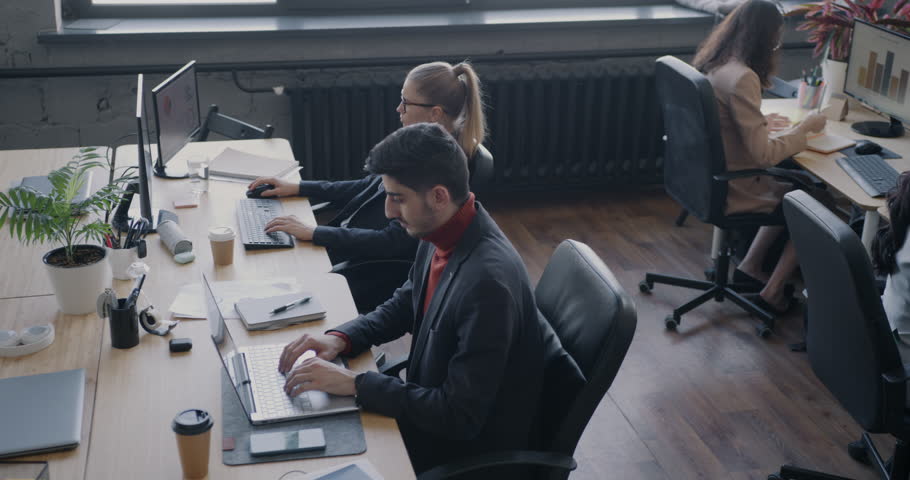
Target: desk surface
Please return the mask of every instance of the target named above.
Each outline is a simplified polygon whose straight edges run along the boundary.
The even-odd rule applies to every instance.
[[[166,339],[141,333],[140,345],[128,350],[111,349],[107,322],[93,315],[66,318],[57,312],[55,299],[50,295],[32,298],[0,300],[0,324],[5,328],[20,328],[7,319],[22,318],[28,312],[28,324],[51,322],[55,315],[65,321],[52,348],[24,358],[0,361],[0,377],[47,372],[84,365],[87,370],[87,396],[83,442],[77,450],[38,457],[51,460],[52,478],[117,478],[128,472],[132,479],[180,478],[180,467],[170,421],[181,409],[200,407],[213,413],[215,420],[211,448],[209,478],[276,478],[293,469],[312,471],[361,457],[341,457],[229,467],[221,464],[221,440],[220,361],[210,339],[206,320],[184,320],[170,337],[190,337],[194,348],[186,354],[170,355]],[[324,248],[301,242],[294,249],[245,252],[237,241],[233,265],[214,267],[206,233],[211,224],[236,226],[234,207],[237,198],[243,198],[244,184],[212,180],[197,209],[172,209],[171,199],[189,190],[188,180],[153,179],[153,203],[179,214],[181,227],[193,242],[197,258],[189,265],[178,265],[155,235],[149,236],[147,263],[151,270],[143,290],[159,311],[166,311],[181,285],[200,282],[202,272],[214,280],[260,279],[270,277],[293,277],[318,296],[327,310],[326,319],[273,332],[247,332],[235,319],[227,322],[238,344],[286,343],[305,332],[318,333],[355,317],[357,313],[344,277],[327,273],[331,266]],[[362,417],[367,443],[365,455],[386,479],[414,478],[395,420],[365,412]],[[40,170],[7,165],[40,159],[48,165],[65,162],[76,149],[0,152],[0,183]],[[185,147],[214,157],[226,146],[268,156],[291,156],[290,147],[285,139],[194,143]],[[32,287],[50,283],[35,265],[39,258],[11,260],[25,272],[23,284]],[[314,219],[306,198],[285,199],[285,212],[310,220]],[[368,351],[349,363],[356,372],[376,368]],[[117,165],[136,164],[135,146],[118,149]],[[131,282],[114,280],[114,288],[125,296]],[[47,247],[30,247],[43,254]],[[4,269],[11,261],[5,254]],[[8,289],[16,294],[27,289]]]
[[[867,211],[877,210],[885,204],[884,198],[871,198],[834,160],[843,155],[839,153],[825,154],[809,151],[803,151],[794,156],[795,160],[804,168],[818,177],[832,188],[845,196],[854,204]],[[879,115],[851,101],[850,111],[844,121],[827,121],[826,132],[855,140],[866,139],[879,144],[895,152],[904,158],[885,160],[900,172],[910,170],[910,132],[899,138],[878,138],[861,135],[851,130],[850,125],[855,122],[869,120],[882,120]],[[762,111],[767,113],[774,112],[786,112],[792,110],[796,103],[796,99],[774,99],[762,101]]]

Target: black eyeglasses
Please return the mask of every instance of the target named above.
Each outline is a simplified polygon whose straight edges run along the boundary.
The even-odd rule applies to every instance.
[[[414,106],[430,108],[435,107],[438,105],[432,104],[416,103],[407,101],[402,95],[401,99],[402,113],[406,113],[408,106]]]

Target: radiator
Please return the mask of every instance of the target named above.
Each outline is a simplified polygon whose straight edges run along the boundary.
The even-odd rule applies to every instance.
[[[476,66],[485,86],[489,133],[485,143],[494,156],[497,191],[582,188],[660,183],[662,171],[662,121],[656,100],[652,58],[637,58],[512,65],[483,64]],[[356,179],[363,175],[363,163],[371,146],[400,126],[396,109],[399,102],[401,83],[406,70],[381,74],[358,72],[335,75],[291,92],[294,153],[303,168],[304,179]]]

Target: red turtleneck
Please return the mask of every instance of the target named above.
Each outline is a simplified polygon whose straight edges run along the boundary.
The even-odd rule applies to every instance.
[[[426,295],[424,299],[423,313],[426,313],[432,297],[450,257],[468,227],[476,215],[475,199],[474,194],[470,193],[468,199],[455,215],[440,227],[428,235],[423,239],[434,244],[436,251],[431,261],[427,282]]]

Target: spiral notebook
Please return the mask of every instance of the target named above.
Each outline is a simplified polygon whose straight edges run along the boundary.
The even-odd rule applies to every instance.
[[[249,330],[268,330],[282,328],[294,324],[317,320],[324,318],[326,314],[325,309],[316,297],[307,292],[301,292],[262,298],[240,298],[234,305],[237,312],[245,326]],[[276,314],[271,314],[272,310],[305,297],[311,297],[308,301]]]

